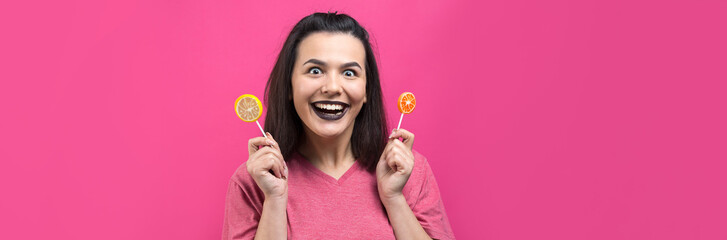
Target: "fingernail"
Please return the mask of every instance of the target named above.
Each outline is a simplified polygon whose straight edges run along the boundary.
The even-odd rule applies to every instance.
[[[269,140],[266,140],[266,143],[269,145],[273,145],[273,142]]]

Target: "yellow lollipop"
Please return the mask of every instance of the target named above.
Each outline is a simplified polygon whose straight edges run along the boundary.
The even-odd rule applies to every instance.
[[[257,120],[261,117],[263,107],[259,99],[253,95],[249,94],[243,94],[236,99],[235,104],[235,111],[238,117],[242,120],[246,122],[256,122],[256,123],[263,134],[263,136],[267,136]]]

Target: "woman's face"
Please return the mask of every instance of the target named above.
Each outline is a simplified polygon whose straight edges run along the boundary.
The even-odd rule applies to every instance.
[[[351,35],[343,33],[317,32],[309,35],[299,43],[297,55],[292,76],[292,97],[296,111],[303,122],[308,134],[312,133],[324,138],[336,137],[344,133],[352,133],[355,119],[366,100],[365,50],[361,41]]]

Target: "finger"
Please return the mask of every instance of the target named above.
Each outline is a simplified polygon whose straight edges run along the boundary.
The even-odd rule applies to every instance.
[[[406,152],[404,152],[399,155],[402,160],[402,164],[404,165],[404,170],[406,174],[411,174],[414,164],[413,158],[408,157]]]
[[[394,159],[397,159],[399,162],[400,171],[399,172],[406,174],[411,174],[413,167],[414,164],[404,151],[401,150],[397,150],[394,154]]]
[[[278,173],[276,177],[281,178],[279,179],[283,179],[283,169],[282,165],[280,161],[276,161],[276,165],[277,173]]]
[[[255,153],[251,160],[247,162],[249,171],[252,175],[270,174],[274,175],[274,162],[275,156],[268,152],[262,150]]]
[[[387,154],[386,162],[387,161],[388,166],[392,169],[397,172],[400,172],[403,168],[404,166],[400,155],[393,150]]]
[[[413,155],[412,150],[409,146],[397,139],[394,139],[391,144],[395,146],[391,149],[397,149],[401,150],[402,153],[404,153],[404,155],[412,157],[413,160]]]
[[[270,164],[269,170],[273,171],[275,176],[281,179],[284,175],[287,179],[286,169],[287,171],[287,166],[282,156],[278,151],[271,148],[267,148],[263,151],[266,151],[266,158],[272,158],[273,160],[272,164]]]
[[[284,159],[282,155],[278,149],[271,148],[267,148],[270,153],[271,154],[275,157],[276,161],[276,165],[275,166],[280,174],[276,177],[283,178],[287,178],[287,164],[284,160]]]
[[[269,145],[267,138],[263,137],[254,137],[256,138],[251,138],[248,142],[248,147],[249,157],[260,149],[260,146],[264,146]]]
[[[277,151],[274,152],[276,152],[280,159],[281,160],[284,172],[287,179],[287,164],[284,159],[282,155],[281,150],[279,145],[270,132],[266,132],[266,134],[268,141],[269,146],[270,146]]]
[[[281,155],[280,157],[278,152],[276,155],[276,166],[278,170],[279,173],[278,178],[283,179],[287,179],[287,167],[285,162],[282,157]],[[274,151],[277,152],[279,151]]]
[[[267,132],[266,133],[266,138],[267,138],[269,142],[269,146],[270,146],[278,150],[280,150],[279,144],[277,142],[273,137],[271,133]]]
[[[403,139],[403,143],[411,150],[413,148],[414,140],[414,134],[404,129],[395,129],[389,137],[391,139],[396,139],[401,138]]]
[[[397,154],[399,154],[399,155],[403,161],[404,165],[405,163],[408,170],[412,170],[414,166],[415,162],[415,158],[411,150],[409,150],[402,142],[396,150]]]
[[[258,150],[258,152],[262,155],[270,153],[270,154],[274,154],[276,158],[277,158],[281,161],[284,162],[284,158],[280,150],[273,147],[268,147],[270,148],[263,148]]]
[[[382,153],[381,158],[386,159],[387,155],[391,150],[394,146],[394,144],[392,144],[393,139],[389,139],[389,140]]]
[[[268,155],[267,162],[268,160],[268,165],[273,174],[276,178],[281,178],[282,174],[281,168],[279,162],[276,157],[272,155]]]
[[[288,177],[288,171],[286,162],[281,158],[279,158],[277,162],[278,167],[280,172],[281,179],[287,179]]]
[[[275,140],[270,132],[266,132],[267,140],[268,143],[271,147],[273,151],[279,159],[283,168],[282,170],[283,175],[286,175],[285,177],[287,178],[287,163],[286,163],[282,154],[281,151],[279,144]]]
[[[401,173],[405,173],[406,171],[406,169],[402,158],[395,154],[394,157],[391,158],[390,167],[396,172]]]
[[[279,151],[270,147],[266,147],[268,148],[262,148],[258,150],[250,157],[253,162],[259,160],[257,159],[262,159],[264,160],[266,155],[271,154],[276,158],[283,159],[283,158]]]

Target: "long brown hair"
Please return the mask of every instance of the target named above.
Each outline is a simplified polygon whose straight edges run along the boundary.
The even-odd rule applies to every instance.
[[[353,155],[368,171],[374,171],[385,146],[387,127],[385,112],[383,106],[382,93],[377,65],[369,40],[368,32],[354,19],[346,14],[330,13],[315,13],[305,17],[294,26],[287,38],[282,48],[268,80],[264,100],[268,105],[264,129],[274,136],[279,144],[283,157],[287,160],[296,150],[304,139],[303,123],[295,111],[292,97],[292,73],[296,58],[298,45],[306,36],[316,32],[331,32],[351,34],[362,42],[365,50],[366,58],[365,68],[366,76],[366,95],[367,100],[356,118],[351,140]]]

